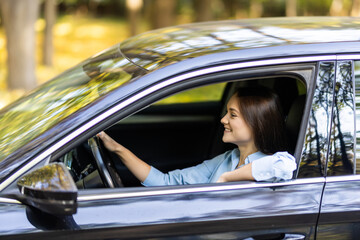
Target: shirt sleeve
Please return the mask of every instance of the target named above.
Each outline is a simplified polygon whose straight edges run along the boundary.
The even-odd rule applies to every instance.
[[[218,165],[224,158],[224,153],[210,160],[205,161],[202,163],[192,167],[186,168],[181,170],[177,170],[171,171],[167,173],[164,173],[155,168],[151,166],[151,169],[147,177],[144,182],[141,183],[145,186],[155,186],[178,185],[193,184],[204,183],[208,183],[212,175],[214,170]]]
[[[296,164],[295,159],[293,156],[286,152],[277,152],[275,154],[261,158],[252,162],[252,175],[256,181],[264,181],[283,180],[287,180],[292,178],[293,172],[296,168]]]

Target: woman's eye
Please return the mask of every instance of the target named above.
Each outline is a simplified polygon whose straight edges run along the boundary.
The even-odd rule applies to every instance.
[[[234,114],[229,115],[232,117],[236,117],[236,115]]]

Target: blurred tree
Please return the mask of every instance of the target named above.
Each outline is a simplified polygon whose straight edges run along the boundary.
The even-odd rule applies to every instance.
[[[126,0],[126,6],[128,11],[128,15],[130,28],[130,33],[132,37],[138,33],[138,26],[140,23],[140,14],[139,16],[140,11],[143,6],[143,0]]]
[[[236,12],[238,8],[239,1],[235,0],[223,0],[224,8],[225,6],[226,17],[228,18],[232,18],[236,17]]]
[[[330,8],[330,15],[333,16],[337,16],[341,15],[341,14],[343,10],[343,0],[333,0]]]
[[[358,17],[360,16],[360,0],[353,0],[353,2],[351,12],[351,16]]]
[[[203,21],[208,21],[212,20],[212,15],[211,0],[194,0],[193,3],[194,3],[195,15],[195,20],[196,22]],[[227,0],[229,1],[231,0]]]
[[[89,0],[88,3],[88,11],[94,15],[95,17],[97,14],[99,5],[102,0]]]
[[[334,0],[319,0],[315,1],[303,0],[297,0],[297,14],[300,16],[328,16],[329,14],[329,10],[333,1]]]
[[[157,29],[155,28],[160,28],[173,25],[175,24],[175,16],[176,18],[175,12],[177,1],[178,0],[153,0],[152,2],[151,0],[152,6],[152,14],[151,18],[152,22],[152,28]]]
[[[48,66],[52,66],[53,64],[52,59],[53,61],[53,54],[54,50],[53,43],[53,26],[55,25],[57,13],[57,0],[45,0],[44,5],[44,16],[46,25],[45,26],[44,34],[43,51],[43,64]]]
[[[263,5],[262,0],[251,0],[250,3],[250,10],[249,17],[252,18],[257,18],[262,16],[263,12]]]
[[[298,15],[297,14],[297,0],[286,0],[286,16],[290,17]]]
[[[331,16],[347,16],[351,14],[353,5],[353,0],[333,0],[330,8],[330,12],[329,12]]]
[[[9,89],[24,89],[29,90],[35,87],[37,84],[35,72],[35,27],[34,25],[38,17],[39,5],[39,0],[0,0],[0,6],[2,15],[6,34],[7,49],[8,55],[8,76],[7,80]]]

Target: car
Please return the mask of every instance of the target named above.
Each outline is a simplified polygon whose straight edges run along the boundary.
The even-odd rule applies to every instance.
[[[360,233],[360,166],[358,162],[360,145],[360,75],[360,19],[343,17],[299,17],[252,19],[197,23],[154,30],[130,38],[90,58],[42,85],[27,95],[0,111],[0,236],[4,239],[255,239],[357,239]],[[192,166],[235,147],[221,141],[223,129],[220,120],[226,110],[225,104],[237,87],[269,87],[279,95],[285,117],[290,153],[296,158],[297,168],[291,180],[275,181],[247,181],[170,186],[143,187],[114,154],[106,150],[95,134],[103,131],[131,150],[148,163],[165,172]]]

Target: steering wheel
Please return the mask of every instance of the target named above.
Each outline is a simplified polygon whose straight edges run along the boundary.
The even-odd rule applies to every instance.
[[[88,140],[88,144],[90,147],[97,164],[98,169],[100,176],[103,181],[105,186],[111,188],[120,187],[124,187],[120,177],[113,166],[112,162],[109,157],[104,157],[104,150],[103,152],[100,146],[101,146],[97,137],[93,137],[89,139]]]

